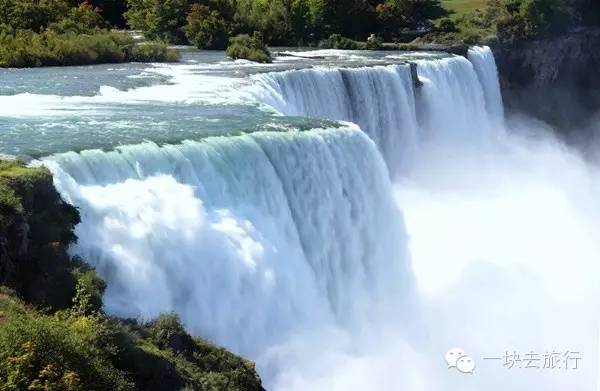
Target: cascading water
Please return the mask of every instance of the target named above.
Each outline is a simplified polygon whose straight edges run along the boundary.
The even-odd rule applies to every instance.
[[[456,56],[434,61],[418,61],[418,72],[419,78],[424,84],[417,94],[417,113],[419,120],[420,130],[419,135],[424,142],[442,145],[446,148],[452,145],[459,147],[467,146],[480,148],[486,144],[494,130],[492,121],[486,106],[486,102],[483,87],[472,64],[463,57]]]
[[[359,68],[318,68],[302,70],[270,73],[256,76],[261,87],[259,99],[284,114],[314,117],[355,122],[377,144],[393,176],[401,168],[410,164],[416,152],[417,146],[417,128],[412,78],[408,64]]]
[[[72,250],[97,267],[109,282],[105,300],[107,311],[121,316],[150,318],[174,309],[191,331],[255,358],[296,332],[333,326],[356,330],[384,315],[404,312],[411,293],[411,280],[406,253],[402,217],[394,202],[385,166],[374,144],[356,127],[294,133],[260,132],[242,136],[209,138],[204,141],[162,146],[151,144],[123,147],[111,152],[95,150],[53,156],[44,162],[55,174],[57,187],[66,199],[81,208],[82,223],[75,230],[80,242]]]
[[[494,125],[504,127],[504,108],[501,93],[497,67],[493,54],[489,47],[470,47],[468,54],[468,60],[472,63],[479,78],[480,83],[484,90],[485,100],[487,111],[495,122]]]

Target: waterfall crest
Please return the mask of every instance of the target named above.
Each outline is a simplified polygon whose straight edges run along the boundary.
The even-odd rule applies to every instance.
[[[396,169],[407,165],[413,159],[417,146],[417,127],[412,77],[408,64],[357,68],[315,68],[296,71],[276,72],[255,76],[262,87],[258,99],[286,115],[296,115],[346,121],[356,123],[376,143],[393,175]]]
[[[416,60],[419,79],[424,83],[421,88],[415,88],[408,65],[395,65],[358,68],[318,68],[262,74],[255,77],[260,87],[256,98],[285,115],[295,115],[349,121],[358,125],[378,146],[393,178],[410,168],[413,161],[429,144],[483,147],[502,130],[504,114],[495,60],[489,47],[474,47],[469,52],[469,58],[454,56],[438,59]]]

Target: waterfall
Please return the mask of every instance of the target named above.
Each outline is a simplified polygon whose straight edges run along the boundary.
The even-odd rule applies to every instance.
[[[190,331],[254,358],[266,349],[297,331],[334,325],[348,329],[357,329],[387,312],[400,313],[411,284],[402,216],[394,202],[386,168],[374,144],[356,126],[293,133],[261,132],[239,136],[207,138],[203,141],[161,146],[151,143],[120,147],[113,151],[92,150],[55,155],[43,160],[55,175],[55,184],[65,199],[80,208],[82,223],[75,228],[79,241],[72,251],[92,264],[109,281],[104,303],[108,312],[119,316],[150,318],[166,311],[176,311]]]
[[[487,111],[498,126],[503,126],[504,120],[504,108],[501,93],[497,67],[493,53],[489,47],[470,47],[468,54],[468,59],[473,64],[481,85],[483,86]]]
[[[424,146],[428,144],[483,147],[503,128],[503,108],[495,61],[489,47],[474,47],[469,52],[469,59],[459,56],[451,56],[439,59],[416,60],[418,75],[423,84],[421,88],[415,89],[408,64],[355,68],[326,68],[320,67],[296,71],[274,72],[255,76],[259,86],[257,99],[286,115],[296,115],[354,122],[376,143],[386,162],[393,178],[410,167],[415,157],[422,154]]]
[[[317,68],[294,71],[276,72],[255,76],[262,88],[258,99],[286,115],[297,115],[354,122],[376,143],[393,175],[399,168],[407,166],[412,160],[417,150],[417,128],[412,78],[408,64],[357,68]]]

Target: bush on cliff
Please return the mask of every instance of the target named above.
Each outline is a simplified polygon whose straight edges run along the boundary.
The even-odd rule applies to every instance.
[[[125,322],[109,318],[99,312],[83,314],[76,308],[51,314],[44,314],[26,305],[12,293],[4,288],[0,288],[0,363],[0,391],[27,390],[111,391],[116,390],[179,390],[183,389],[206,390],[263,390],[253,364],[207,342],[193,338],[186,333],[176,317],[167,315],[147,324],[140,324],[134,321]],[[186,345],[173,345],[174,336],[186,340]],[[173,328],[177,329],[177,334],[170,334]],[[157,331],[161,336],[157,342]]]
[[[244,59],[256,62],[267,63],[272,61],[271,55],[264,42],[262,35],[259,33],[255,32],[252,37],[247,35],[241,35],[230,38],[228,47],[226,52],[227,56],[235,60],[238,59]]]

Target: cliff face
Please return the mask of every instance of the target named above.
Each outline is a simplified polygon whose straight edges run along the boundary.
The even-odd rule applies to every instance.
[[[597,74],[600,70],[600,28],[582,28],[568,34],[550,39],[541,39],[515,45],[499,46],[493,49],[497,60],[504,100],[509,111],[525,112],[545,121],[565,132],[571,131],[585,125],[591,116],[600,111],[600,78]]]
[[[8,286],[17,291],[24,299],[35,304],[47,306],[58,309],[70,306],[75,287],[75,282],[71,274],[70,258],[67,253],[68,246],[75,238],[72,230],[79,221],[79,216],[75,208],[63,202],[53,185],[52,176],[45,168],[26,168],[16,161],[0,161],[0,284]]]

